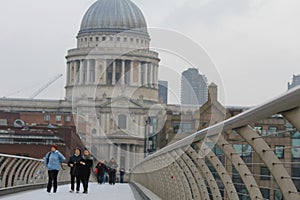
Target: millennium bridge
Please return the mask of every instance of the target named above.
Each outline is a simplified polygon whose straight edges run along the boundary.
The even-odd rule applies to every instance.
[[[42,160],[8,155],[0,155],[0,199],[35,199],[40,198],[53,199],[64,199],[68,198],[77,199],[83,198],[88,199],[102,198],[111,199],[171,199],[218,200],[225,199],[232,200],[245,199],[300,200],[300,159],[290,156],[282,160],[276,153],[276,149],[268,145],[267,140],[275,136],[280,145],[280,136],[287,132],[300,135],[298,131],[300,131],[300,86],[283,95],[270,101],[248,110],[238,115],[208,127],[162,149],[144,159],[131,170],[128,183],[114,185],[98,185],[92,182],[90,184],[90,191],[88,195],[80,194],[72,194],[68,192],[69,170],[61,170],[59,176],[59,189],[57,193],[48,195],[44,189],[47,182],[47,173]],[[283,132],[277,132],[267,136],[261,134],[250,125],[256,122],[274,115],[281,115],[290,123],[291,128]],[[287,152],[300,151],[300,145],[283,146],[278,150]],[[234,147],[237,143],[249,147],[246,152],[237,152]],[[237,140],[233,141],[228,137],[233,134]],[[244,155],[250,152],[252,156],[250,158]]]

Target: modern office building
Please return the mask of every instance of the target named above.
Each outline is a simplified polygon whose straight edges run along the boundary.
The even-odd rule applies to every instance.
[[[208,97],[208,87],[207,80],[205,76],[206,75],[200,75],[198,69],[194,68],[190,68],[182,73],[181,88],[181,104],[184,105],[197,105],[201,106],[202,105],[207,101]]]
[[[288,84],[288,90],[289,90],[295,87],[300,85],[300,75],[293,75],[293,79],[291,83],[290,81]]]
[[[158,83],[159,101],[166,104],[168,103],[168,83],[167,81],[163,81],[159,80]]]

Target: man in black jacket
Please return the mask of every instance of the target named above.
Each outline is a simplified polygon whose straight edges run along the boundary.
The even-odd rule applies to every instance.
[[[71,185],[71,188],[70,193],[72,193],[74,192],[75,184],[75,178],[76,180],[76,193],[79,193],[80,187],[80,179],[78,175],[78,166],[81,159],[82,159],[81,150],[80,148],[75,148],[74,151],[74,155],[71,156],[68,162],[68,166],[70,167]]]

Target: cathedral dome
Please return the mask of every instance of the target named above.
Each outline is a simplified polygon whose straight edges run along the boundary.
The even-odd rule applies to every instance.
[[[110,32],[115,33],[119,33],[124,31],[128,31],[148,36],[147,27],[146,21],[141,11],[134,3],[129,0],[97,0],[88,10],[84,16],[82,21],[80,30],[78,35],[89,33]]]

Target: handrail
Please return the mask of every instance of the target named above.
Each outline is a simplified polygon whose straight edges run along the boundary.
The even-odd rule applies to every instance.
[[[41,185],[46,184],[48,180],[48,176],[47,169],[44,164],[44,159],[39,159],[20,156],[10,155],[4,154],[0,154],[0,195],[8,193],[4,190],[11,190],[14,188],[18,188],[18,192],[22,187],[27,188],[32,185]],[[62,183],[69,182],[69,170],[63,169],[59,171],[58,182]],[[62,164],[65,166],[67,164]]]
[[[299,87],[294,88],[286,93],[261,105],[256,106],[238,115],[219,123],[212,126],[199,131],[183,139],[172,144],[149,156],[145,159],[140,162],[141,163],[166,153],[172,150],[191,144],[192,142],[196,142],[202,140],[208,132],[212,136],[220,133],[220,131],[224,131],[233,129],[241,127],[246,125],[252,122],[255,122],[266,118],[274,114],[277,114],[281,112],[291,110],[295,108],[300,106],[300,85]],[[132,169],[139,165],[139,163]]]
[[[271,143],[268,143],[270,139],[262,136],[251,127],[255,123],[268,118],[277,114],[281,114],[294,128],[290,130],[283,130],[286,132],[293,130],[300,130],[300,85],[282,95],[255,107],[249,109],[238,115],[199,131],[185,138],[170,145],[147,157],[134,166],[130,174],[130,182],[136,185],[140,185],[148,189],[162,199],[172,199],[176,198],[185,199],[209,199],[209,196],[214,199],[220,199],[224,198],[238,200],[243,194],[252,199],[270,199],[269,190],[277,190],[284,199],[300,199],[300,183],[295,175],[292,174],[293,168],[298,166],[299,163],[292,159],[292,152],[288,150],[285,158],[279,157],[274,151],[273,145],[285,145],[290,146],[293,140],[288,136],[282,140],[275,140]],[[237,144],[247,144],[251,149],[251,160],[244,160],[241,156],[235,149],[230,136],[232,132],[236,133]],[[234,168],[239,177],[239,185],[245,188],[246,194],[240,193],[234,181],[237,178],[232,176]],[[212,150],[211,142],[214,142],[214,146],[222,153],[222,161]],[[264,175],[261,167],[265,167],[269,172],[268,176]],[[266,188],[265,181],[271,181]],[[258,171],[262,173],[258,176],[256,175]],[[259,181],[259,177],[264,181]],[[269,176],[268,180],[264,179]],[[218,191],[223,191],[222,194]],[[269,193],[265,192],[267,189]]]

